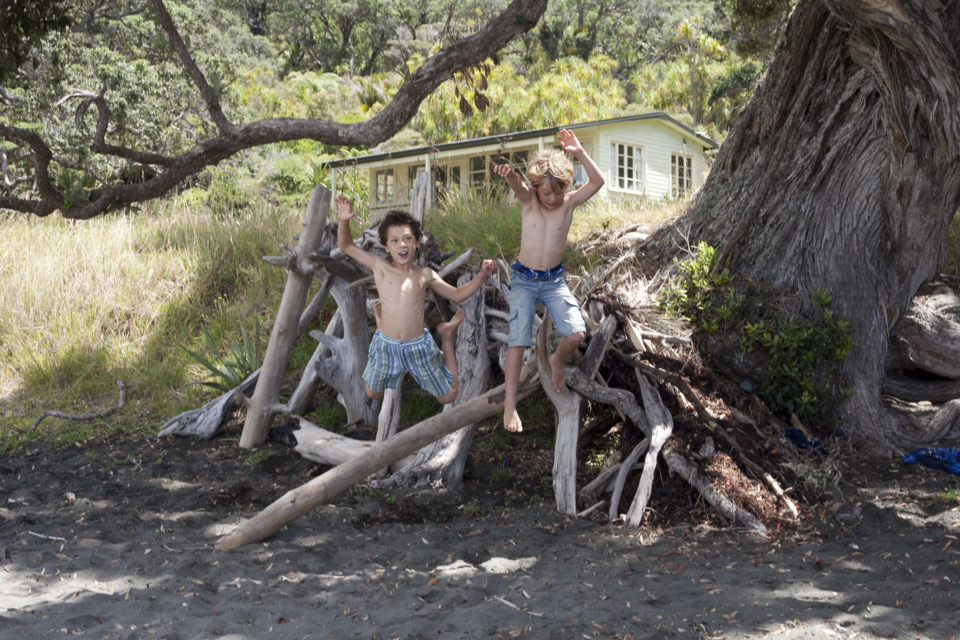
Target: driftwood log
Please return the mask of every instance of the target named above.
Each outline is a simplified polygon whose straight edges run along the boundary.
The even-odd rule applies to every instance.
[[[436,415],[401,432],[387,441],[377,443],[366,453],[331,469],[322,475],[287,493],[258,514],[219,540],[216,549],[229,549],[263,540],[301,515],[323,503],[377,471],[435,441],[447,434],[503,411],[504,389],[501,385],[481,396],[445,412]],[[529,366],[522,371],[517,395],[518,400],[528,396],[537,388],[538,376],[535,367]]]
[[[372,425],[376,422],[377,402],[366,396],[362,375],[366,363],[370,340],[364,290],[350,288],[347,282],[337,277],[331,292],[337,303],[343,325],[343,337],[339,338],[317,331],[311,332],[311,336],[325,345],[329,352],[327,356],[316,361],[315,367],[319,377],[332,387],[338,390],[347,413],[347,423]]]
[[[660,451],[673,430],[673,420],[656,391],[643,374],[637,370],[636,374],[640,385],[645,412],[651,425],[651,432],[641,477],[633,502],[625,518],[625,524],[628,529],[638,529],[652,490],[653,474],[656,467],[656,461]]]
[[[330,204],[331,191],[321,184],[312,191],[299,241],[291,257],[287,282],[277,316],[266,351],[260,377],[248,406],[246,418],[239,445],[243,448],[253,448],[263,444],[266,440],[273,417],[280,410],[279,393],[293,344],[296,339],[298,319],[306,302],[310,284],[317,269],[316,264],[308,258],[320,245]]]

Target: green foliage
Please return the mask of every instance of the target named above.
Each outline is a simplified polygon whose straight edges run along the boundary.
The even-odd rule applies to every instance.
[[[832,298],[826,291],[816,290],[812,297],[813,316],[788,315],[765,304],[759,289],[749,284],[736,287],[727,269],[718,267],[714,248],[700,242],[690,259],[677,264],[678,273],[663,289],[659,302],[666,312],[686,318],[707,335],[721,331],[739,334],[738,345],[744,353],[763,350],[765,366],[758,393],[774,412],[785,418],[793,414],[802,419],[820,418],[844,394],[833,379],[831,366],[844,360],[853,346],[852,326],[831,309]]]
[[[256,448],[246,458],[243,463],[249,466],[254,466],[278,454],[275,450],[267,448]]]
[[[853,346],[852,326],[845,320],[836,316],[830,307],[833,300],[825,291],[816,290],[812,301],[818,317],[813,320],[799,317],[776,317],[773,321],[744,323],[739,347],[745,352],[762,347],[770,358],[764,380],[760,387],[760,394],[774,412],[783,416],[794,414],[803,420],[820,416],[837,397],[842,395],[831,382],[820,375],[820,368],[826,363],[843,361]]]
[[[262,359],[262,351],[259,319],[255,317],[255,327],[252,335],[241,325],[241,338],[239,342],[231,338],[229,346],[225,351],[219,348],[207,329],[202,330],[209,351],[219,354],[215,357],[202,355],[183,347],[192,360],[210,372],[216,381],[196,381],[189,384],[201,384],[213,389],[225,392],[237,387],[241,382],[260,367]]]
[[[48,0],[44,2],[27,2],[15,0],[11,2],[0,2],[0,24],[4,36],[0,40],[0,84],[15,73],[17,69],[31,59],[35,67],[39,62],[36,58],[31,56],[31,52],[48,32],[65,30],[71,22],[71,2],[67,0]]]
[[[404,393],[401,405],[400,420],[406,424],[416,424],[431,416],[435,415],[441,411],[442,407],[436,398],[416,387],[414,382],[412,386],[408,386]],[[403,378],[409,383],[412,379],[406,376]]]
[[[706,333],[713,334],[744,312],[745,298],[731,283],[731,277],[727,269],[717,269],[715,249],[702,241],[695,249],[691,259],[677,263],[678,276],[670,280],[661,294],[660,304],[667,313],[686,318]]]
[[[96,186],[96,180],[85,172],[55,165],[54,187],[60,192],[64,199],[63,210],[68,211],[72,206],[89,203],[88,190]]]

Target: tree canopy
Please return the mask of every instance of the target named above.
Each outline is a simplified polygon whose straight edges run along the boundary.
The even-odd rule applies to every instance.
[[[225,0],[215,3],[192,0],[59,0],[48,12],[9,2],[29,38],[19,40],[7,75],[0,78],[0,207],[43,216],[59,210],[65,217],[85,219],[167,194],[220,162],[238,163],[256,149],[278,144],[291,158],[273,165],[265,177],[288,193],[304,193],[320,179],[319,162],[334,155],[350,155],[384,143],[383,150],[573,121],[584,117],[606,118],[659,108],[720,139],[749,96],[763,59],[743,58],[716,44],[729,32],[727,15],[702,0],[595,0],[574,3],[525,0],[508,5],[502,0],[387,2],[307,0]],[[683,35],[684,24],[697,24],[695,36]]]
[[[224,96],[230,85],[230,69],[221,65],[215,53],[203,60],[191,36],[183,37],[177,24],[198,16],[170,14],[162,0],[153,0],[148,9],[130,20],[138,38],[124,38],[126,47],[151,46],[152,59],[137,58],[132,67],[123,64],[122,50],[104,48],[97,89],[72,90],[56,104],[73,108],[76,130],[63,135],[77,137],[63,148],[74,157],[55,156],[52,145],[35,130],[6,119],[0,123],[0,136],[14,143],[16,158],[33,172],[25,178],[33,183],[30,195],[0,195],[0,207],[44,216],[60,209],[66,217],[86,219],[120,207],[162,196],[191,175],[252,147],[306,138],[337,146],[372,146],[395,135],[416,114],[420,103],[446,79],[484,62],[508,44],[517,35],[534,27],[547,6],[545,0],[516,0],[478,27],[442,43],[407,74],[402,85],[380,111],[362,122],[347,124],[322,119],[277,117],[242,123],[242,115],[225,108]],[[153,73],[167,76],[163,86],[175,96],[180,109],[158,114],[155,108],[141,126],[131,129],[130,113],[144,97],[135,82]],[[111,180],[97,181],[101,158],[141,177],[142,181],[123,181],[124,171]],[[7,159],[11,151],[3,150],[4,185],[16,186],[7,173]],[[116,95],[116,84],[132,89],[123,95]],[[210,33],[202,27],[185,33]],[[129,78],[116,77],[117,72],[134,74]]]

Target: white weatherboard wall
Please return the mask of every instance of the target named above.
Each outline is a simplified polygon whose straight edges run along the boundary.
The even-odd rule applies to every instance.
[[[628,143],[640,147],[642,151],[644,193],[647,198],[656,200],[671,197],[671,155],[677,153],[693,157],[693,189],[700,187],[702,171],[702,147],[689,136],[685,136],[662,122],[653,119],[647,120],[612,124],[599,127],[599,145],[600,150],[595,158],[606,180],[602,195],[606,197],[615,197],[619,194],[627,195],[631,193],[618,189],[614,180],[610,176],[610,159],[609,146],[612,141]]]

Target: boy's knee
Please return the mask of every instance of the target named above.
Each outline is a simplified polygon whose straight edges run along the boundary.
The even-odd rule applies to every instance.
[[[584,341],[585,337],[585,332],[579,331],[570,334],[567,339],[576,346],[578,346]]]
[[[365,386],[365,392],[368,398],[378,400],[382,399],[384,395],[384,391],[377,392],[373,391],[367,386]]]
[[[451,387],[449,391],[443,395],[437,397],[438,402],[442,404],[449,404],[453,402],[456,398],[457,394],[457,385],[455,382]]]

